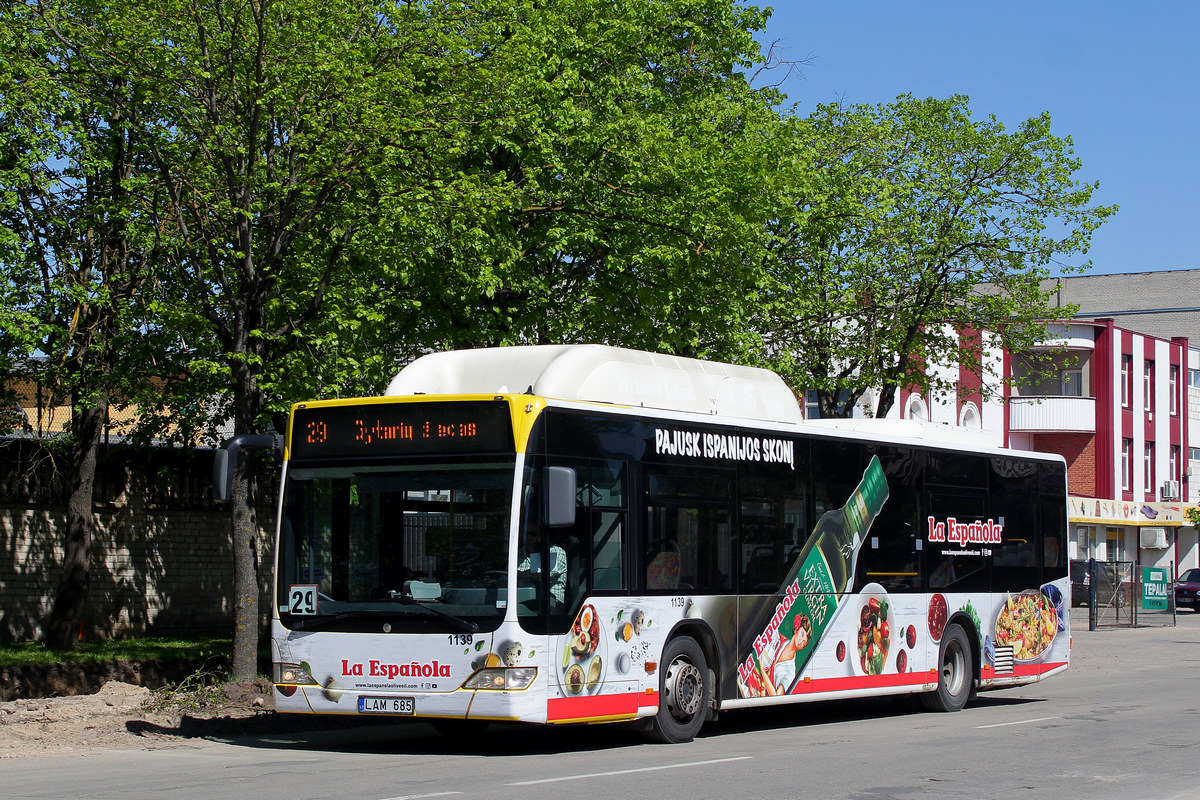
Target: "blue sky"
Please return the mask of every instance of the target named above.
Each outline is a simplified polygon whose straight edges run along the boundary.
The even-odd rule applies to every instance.
[[[778,40],[786,58],[805,60],[801,75],[782,86],[801,114],[827,102],[879,104],[906,92],[918,97],[967,95],[975,118],[993,115],[1011,129],[1027,118],[1049,110],[1055,135],[1072,137],[1082,168],[1077,176],[1100,183],[1095,202],[1120,205],[1120,211],[1095,233],[1089,254],[1095,274],[1200,268],[1200,167],[1196,153],[1200,147],[1200,4],[1190,0],[1145,0],[1134,2],[1060,0],[979,2],[845,0],[820,2],[776,2],[762,41]]]

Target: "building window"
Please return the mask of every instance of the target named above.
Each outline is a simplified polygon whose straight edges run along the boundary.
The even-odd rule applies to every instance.
[[[1192,388],[1200,389],[1200,370],[1189,370],[1189,383]]]
[[[1095,526],[1080,526],[1076,527],[1075,553],[1072,558],[1079,559],[1087,559],[1095,557],[1095,552],[1097,541],[1097,531]]]
[[[1127,491],[1132,491],[1133,451],[1133,443],[1132,439],[1126,438],[1122,440],[1121,485],[1122,490]]]
[[[1180,405],[1179,400],[1180,366],[1171,364],[1169,374],[1170,414],[1176,417],[1179,413]]]
[[[909,419],[923,421],[928,421],[929,417],[928,410],[924,400],[920,395],[914,394],[910,396],[907,407],[907,415]]]
[[[981,420],[979,412],[974,403],[969,402],[964,405],[960,414],[960,426],[964,428],[975,430],[981,429]]]
[[[1147,442],[1144,446],[1144,489],[1147,494],[1153,494],[1154,490],[1154,442]]]
[[[804,415],[806,419],[818,419],[822,418],[822,414],[818,390],[805,390],[804,397]],[[840,407],[844,407],[848,401],[849,397],[849,389],[838,389],[835,404]]]
[[[1105,541],[1105,560],[1111,562],[1124,561],[1124,533],[1121,528],[1113,527],[1107,527]]]
[[[1071,397],[1082,397],[1082,370],[1078,369],[1061,370],[1060,377],[1061,395]]]
[[[807,419],[818,419],[821,417],[818,392],[811,389],[804,392],[804,417]]]
[[[1132,406],[1132,356],[1123,354],[1121,357],[1121,406],[1128,408]]]
[[[1154,361],[1146,361],[1144,367],[1144,408],[1148,411],[1153,411],[1154,405]]]
[[[1169,471],[1168,480],[1177,481],[1181,480],[1180,471],[1180,466],[1181,448],[1177,445],[1171,445],[1169,453]]]

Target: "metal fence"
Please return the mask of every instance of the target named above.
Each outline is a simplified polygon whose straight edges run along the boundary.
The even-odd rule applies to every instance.
[[[1107,627],[1172,626],[1176,624],[1175,606],[1172,582],[1175,567],[1143,569],[1131,561],[1105,562],[1091,560],[1072,562],[1071,569],[1074,604],[1088,608],[1089,628]]]

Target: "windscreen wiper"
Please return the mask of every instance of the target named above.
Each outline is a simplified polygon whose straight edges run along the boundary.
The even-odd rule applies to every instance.
[[[416,599],[410,594],[404,592],[388,591],[391,599],[404,605],[415,605],[430,612],[439,618],[449,622],[467,632],[476,633],[481,631],[477,623],[447,613],[437,608]]]
[[[349,619],[373,618],[383,616],[392,617],[396,616],[391,612],[360,610],[324,615],[308,618],[294,618],[289,627],[293,630],[314,630],[324,627],[329,624]]]

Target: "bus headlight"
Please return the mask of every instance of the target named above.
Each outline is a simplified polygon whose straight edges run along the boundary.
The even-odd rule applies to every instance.
[[[478,670],[464,682],[462,688],[467,689],[492,690],[522,690],[528,688],[534,680],[537,674],[537,667],[520,667],[516,668],[487,668]]]
[[[306,665],[290,663],[274,663],[274,683],[279,684],[308,685],[317,685],[317,681],[311,675]]]

